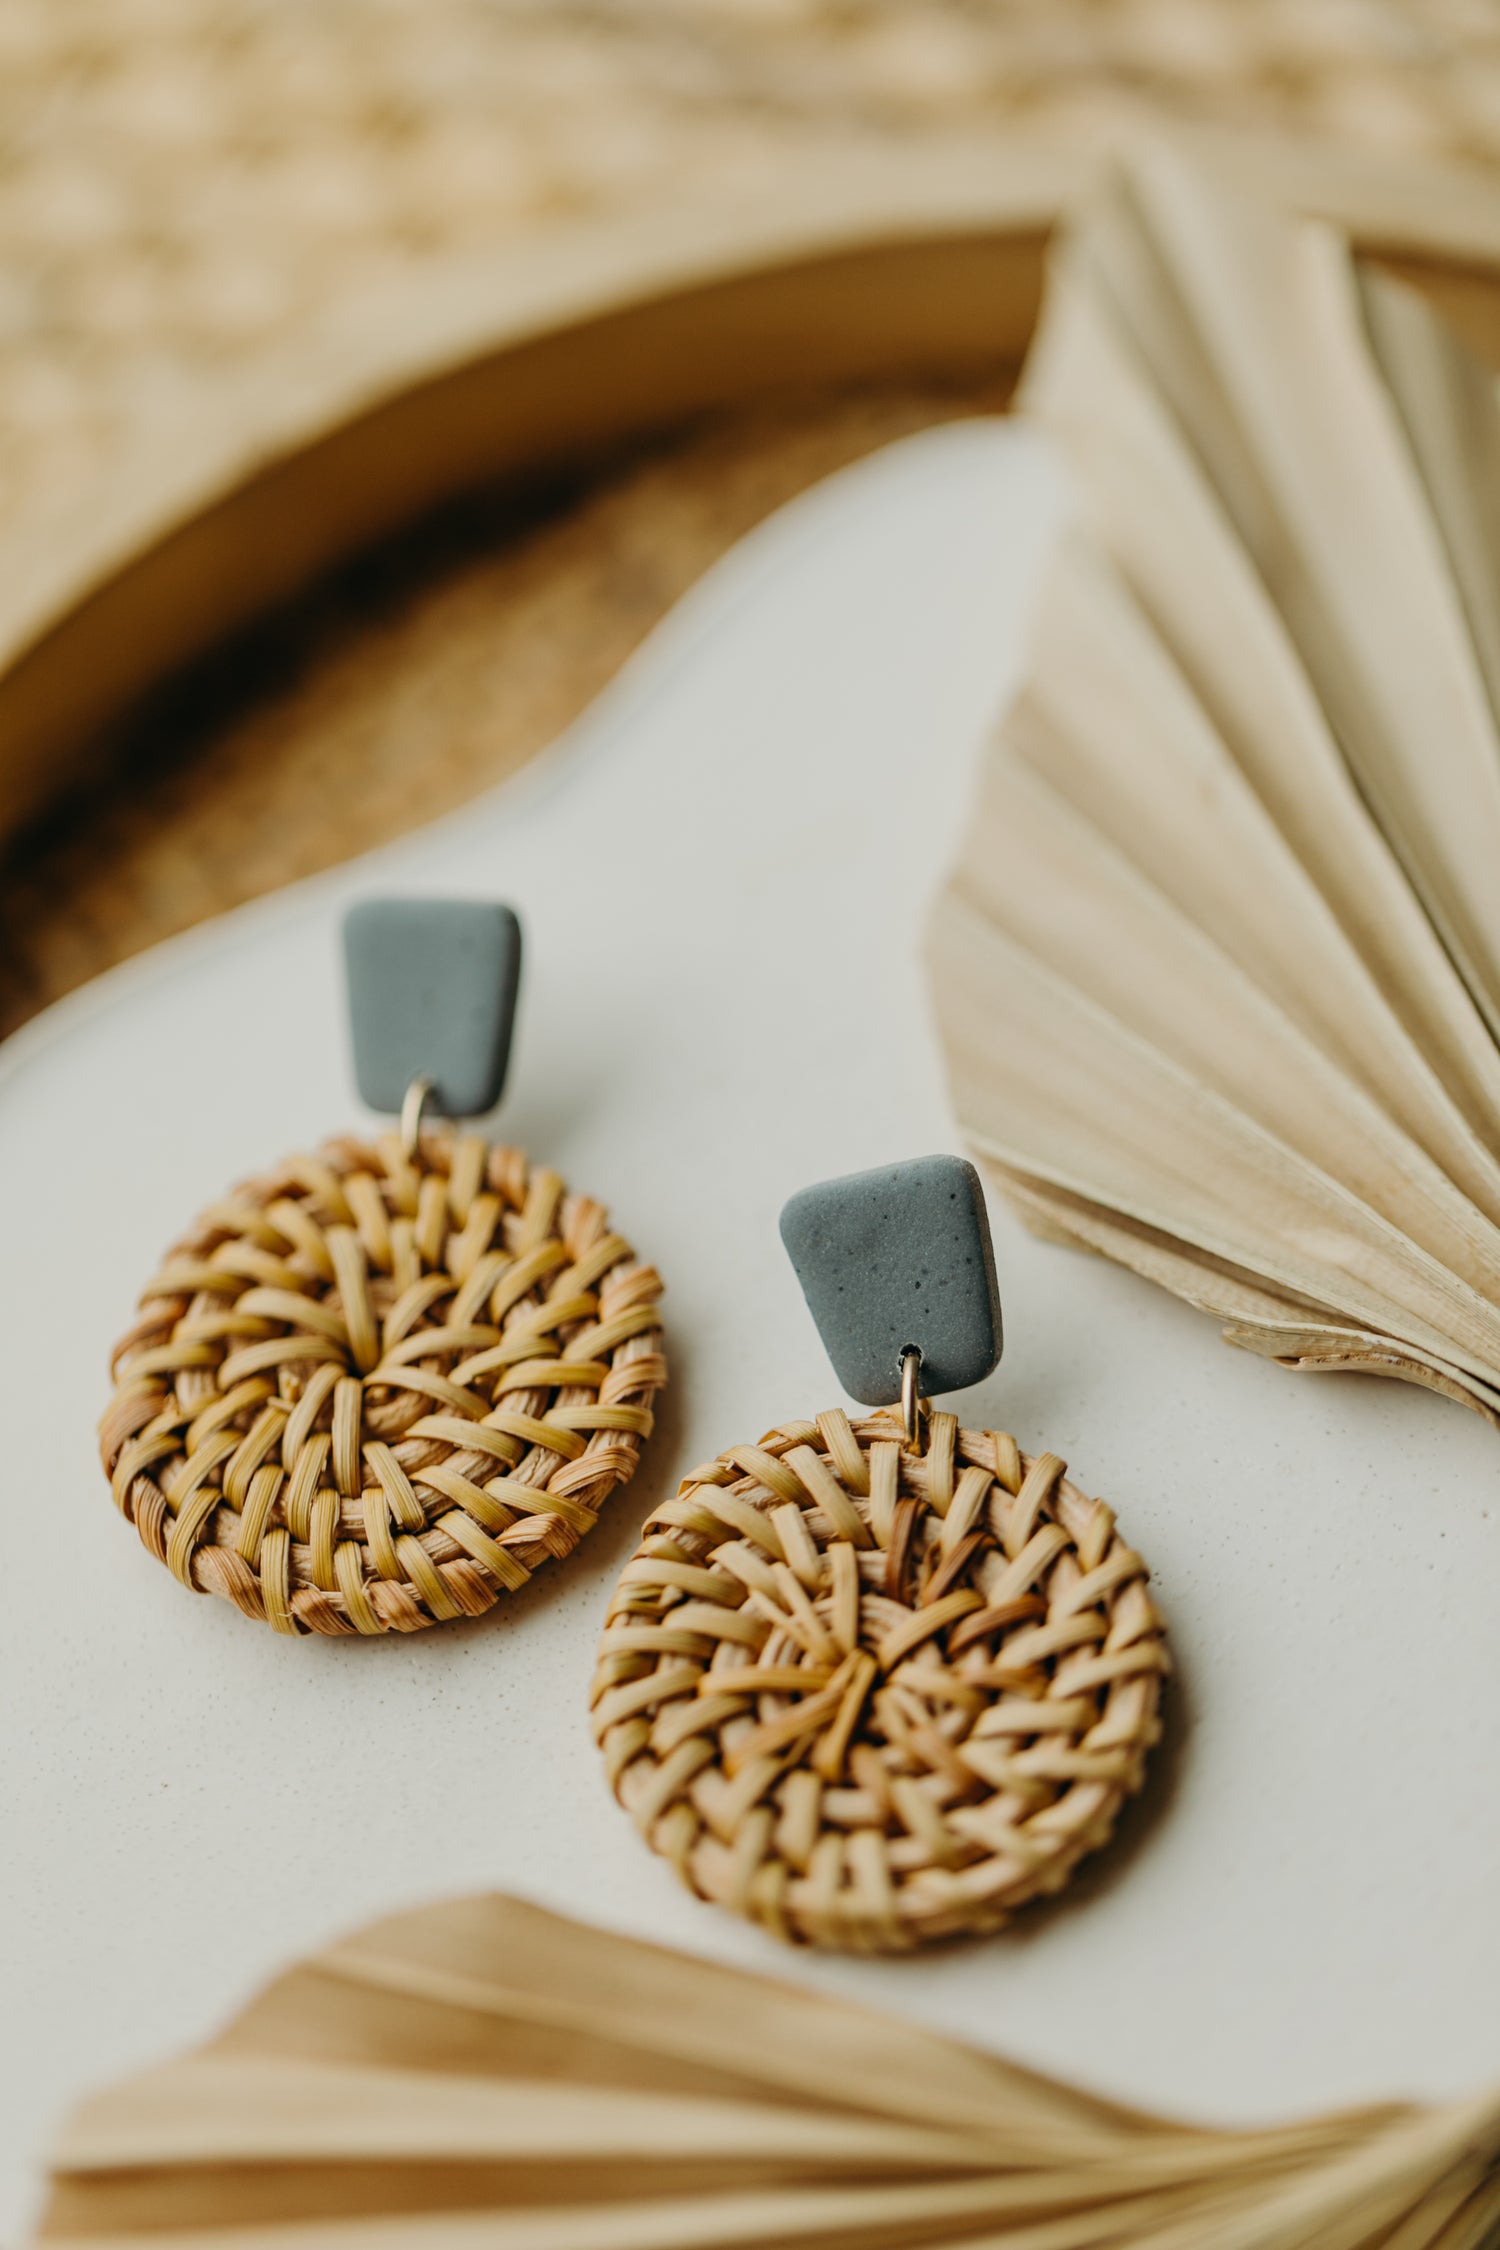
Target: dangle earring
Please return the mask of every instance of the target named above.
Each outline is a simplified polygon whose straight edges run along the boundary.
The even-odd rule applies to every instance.
[[[1141,1786],[1169,1657],[1143,1560],[1119,1537],[1112,1509],[1070,1484],[1056,1455],[1025,1456],[1007,1433],[965,1429],[926,1397],[983,1381],[1001,1357],[1000,1309],[982,1183],[968,1162],[942,1155],[824,1183],[797,1194],[782,1212],[782,1236],[840,1381],[875,1412],[852,1421],[841,1408],[789,1423],[692,1471],[649,1519],[609,1607],[593,1688],[593,1724],[616,1796],[692,1890],[794,1941],[873,1952],[997,1927],[1026,1899],[1061,1888],[1082,1856],[1105,1843],[1123,1801]]]
[[[504,1086],[521,962],[520,924],[504,905],[378,898],[349,911],[344,937],[357,1086],[371,1109],[400,1117],[399,1130],[333,1139],[314,1155],[291,1158],[212,1205],[164,1259],[112,1361],[115,1392],[100,1427],[102,1457],[118,1508],[185,1587],[218,1595],[282,1634],[380,1635],[481,1613],[578,1544],[612,1490],[632,1476],[666,1369],[659,1326],[660,1278],[609,1225],[606,1210],[521,1154],[445,1122],[489,1112]]]

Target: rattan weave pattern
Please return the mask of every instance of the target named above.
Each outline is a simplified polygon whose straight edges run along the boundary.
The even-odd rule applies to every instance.
[[[666,1369],[659,1326],[660,1278],[609,1225],[607,1211],[513,1149],[444,1131],[426,1134],[409,1162],[396,1135],[335,1141],[238,1188],[204,1213],[143,1292],[137,1320],[114,1353],[115,1393],[101,1424],[101,1452],[116,1502],[148,1548],[186,1587],[219,1595],[279,1632],[377,1635],[484,1612],[547,1560],[569,1555],[613,1489],[632,1475]]]
[[[77,504],[144,431],[171,423],[330,305],[400,288],[425,260],[533,235],[559,221],[717,180],[753,197],[789,145],[864,135],[1033,130],[1085,142],[1122,116],[1190,117],[1232,128],[1271,127],[1315,141],[1492,163],[1500,136],[1500,24],[1482,0],[774,0],[384,0],[68,0],[10,0],[0,25],[0,488],[8,522]]]
[[[872,1952],[996,1928],[1026,1899],[1061,1888],[1080,1859],[1106,1841],[1123,1801],[1141,1787],[1169,1657],[1143,1559],[1119,1537],[1112,1509],[1071,1485],[1057,1455],[1023,1456],[1008,1434],[961,1429],[954,1415],[933,1414],[922,1452],[904,1443],[899,1419],[884,1411],[853,1424],[838,1410],[784,1426],[693,1471],[649,1520],[610,1604],[593,1690],[593,1724],[614,1790],[644,1836],[694,1891],[793,1941]]]
[[[12,0],[0,13],[0,571],[27,617],[39,582],[75,601],[120,559],[98,528],[119,502],[129,522],[187,455],[204,463],[199,502],[257,458],[252,403],[295,397],[324,349],[349,352],[349,403],[395,380],[392,345],[426,333],[434,270],[566,234],[572,225],[713,194],[751,205],[792,159],[862,151],[881,165],[951,140],[1095,151],[1123,117],[1284,134],[1290,144],[1491,166],[1500,143],[1500,16],[1477,0],[758,0],[329,0]],[[203,745],[176,721],[70,797],[47,832],[10,847],[0,888],[0,1034],[114,960],[246,897],[412,826],[507,771],[571,716],[692,565],[683,510],[641,484],[616,507],[635,553],[538,570],[531,542],[517,541],[485,630],[507,689],[485,707],[452,693],[469,631],[448,603],[407,646],[396,692],[384,694],[392,649],[330,648],[314,667],[329,712],[299,715],[310,744],[263,725],[247,759],[231,739]],[[717,454],[688,448],[677,480],[721,549],[744,524]],[[421,707],[436,693],[452,722],[434,731]],[[845,406],[829,406],[830,453],[838,453]],[[577,548],[601,528],[581,510]],[[539,597],[553,613],[534,638]]]

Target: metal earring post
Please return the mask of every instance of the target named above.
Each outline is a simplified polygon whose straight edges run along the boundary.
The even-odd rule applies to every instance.
[[[414,1163],[419,1149],[422,1118],[424,1109],[435,1090],[431,1079],[419,1075],[411,1081],[404,1098],[400,1115],[400,1143],[403,1157],[407,1164]]]
[[[900,1357],[902,1419],[908,1446],[919,1455],[922,1451],[922,1417],[923,1403],[920,1390],[920,1374],[923,1356],[919,1347],[908,1345],[902,1349]]]

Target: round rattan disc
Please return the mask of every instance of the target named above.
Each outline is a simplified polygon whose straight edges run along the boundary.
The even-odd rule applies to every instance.
[[[883,1412],[853,1425],[840,1410],[785,1426],[696,1470],[650,1519],[611,1603],[594,1684],[594,1725],[615,1791],[644,1835],[697,1894],[760,1922],[783,1939],[874,1951],[998,1927],[1025,1899],[1061,1888],[1079,1859],[1106,1841],[1124,1799],[1140,1787],[1169,1659],[1144,1560],[1118,1536],[1112,1510],[1067,1482],[1057,1456],[1025,1457],[1005,1433],[961,1430],[953,1415],[933,1414],[922,1453],[905,1446],[898,1420]]]
[[[203,1214],[144,1291],[137,1321],[114,1353],[115,1394],[101,1424],[101,1452],[117,1504],[148,1547],[188,1587],[219,1595],[282,1633],[379,1634],[482,1613],[547,1560],[570,1554],[611,1491],[632,1475],[666,1371],[658,1323],[661,1280],[609,1226],[606,1210],[515,1150],[445,1131],[426,1135],[409,1163],[396,1135],[335,1141],[237,1189]]]

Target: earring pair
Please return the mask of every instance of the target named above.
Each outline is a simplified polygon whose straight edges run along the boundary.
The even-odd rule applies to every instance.
[[[591,1197],[571,1192],[558,1172],[455,1122],[493,1110],[506,1078],[523,959],[520,923],[502,904],[374,898],[350,910],[343,927],[355,1077],[369,1108],[399,1122],[373,1134],[344,1134],[231,1189],[168,1252],[111,1360],[115,1391],[100,1426],[101,1453],[116,1504],[148,1550],[189,1589],[218,1595],[283,1635],[377,1636],[480,1614],[577,1546],[613,1490],[632,1476],[667,1372],[659,1320],[660,1281]]]

